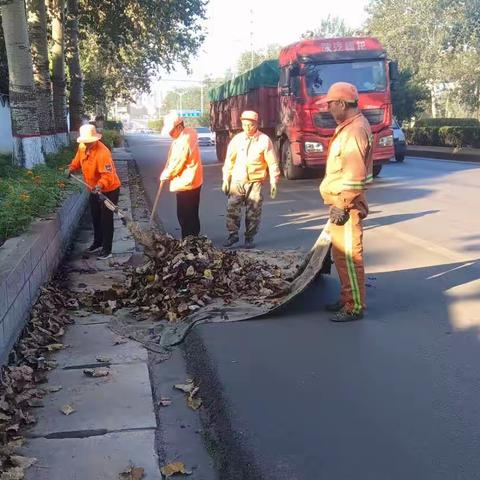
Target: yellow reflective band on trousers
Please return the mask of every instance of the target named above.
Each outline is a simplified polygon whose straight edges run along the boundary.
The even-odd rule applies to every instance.
[[[347,270],[354,304],[354,311],[357,312],[361,311],[363,307],[360,290],[353,257],[353,223],[351,217],[344,226],[344,239],[345,257]]]

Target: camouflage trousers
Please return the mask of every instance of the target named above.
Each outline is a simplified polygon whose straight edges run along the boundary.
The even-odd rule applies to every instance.
[[[242,183],[236,183],[232,182],[227,202],[226,223],[227,229],[230,235],[238,234],[241,225],[242,207],[245,206],[245,239],[252,239],[258,231],[261,218],[263,201],[262,190],[262,182]]]

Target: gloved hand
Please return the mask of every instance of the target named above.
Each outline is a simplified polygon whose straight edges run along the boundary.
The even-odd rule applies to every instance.
[[[71,177],[71,174],[70,167],[66,167],[64,171],[64,174],[68,176],[66,177],[69,178]]]
[[[345,209],[339,208],[335,206],[331,206],[330,210],[329,215],[330,220],[333,224],[341,226],[345,224],[348,220],[349,218],[349,214],[347,210]]]
[[[271,184],[270,195],[271,199],[275,199],[277,194],[277,185],[278,184],[275,183]]]
[[[93,188],[91,193],[96,194],[102,193],[101,192],[101,187],[97,185]]]
[[[230,180],[223,180],[222,187],[221,187],[224,194],[228,196],[230,191]]]
[[[160,181],[167,181],[169,180],[169,176],[167,172],[163,171],[160,177]]]

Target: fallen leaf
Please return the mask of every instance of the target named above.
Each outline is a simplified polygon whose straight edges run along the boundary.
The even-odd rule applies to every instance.
[[[113,343],[114,346],[125,344],[129,341],[128,340],[122,337],[115,337]]]
[[[15,467],[8,470],[2,473],[0,477],[0,480],[22,480],[25,478],[24,471],[23,469],[19,467]]]
[[[110,373],[109,369],[105,368],[92,368],[90,369],[84,369],[83,372],[86,376],[91,377],[96,377],[94,378],[101,377],[105,377],[109,375]]]
[[[195,270],[193,266],[189,266],[187,269],[186,274],[188,276],[193,276],[195,274]]]
[[[209,269],[205,269],[204,272],[204,278],[206,278],[208,280],[213,280],[213,276],[211,270]]]
[[[33,464],[37,462],[37,459],[32,457],[32,458],[21,456],[17,456],[15,455],[10,457],[10,460],[15,467],[19,467],[23,469],[27,469],[31,467]]]
[[[140,467],[136,467],[132,465],[131,464],[128,468],[119,474],[119,479],[122,480],[140,480],[144,478],[145,476],[144,468]]]
[[[67,404],[68,405],[65,405],[60,409],[62,413],[63,413],[67,416],[75,412],[76,411],[71,405]]]
[[[198,410],[202,405],[202,401],[201,398],[191,397],[193,396],[188,396],[187,399],[187,406],[194,410]]]
[[[190,383],[182,384],[176,384],[175,383],[174,388],[182,391],[189,394],[194,390],[195,386],[193,382],[188,382]]]
[[[48,386],[44,388],[47,392],[52,393],[56,393],[61,390],[62,390],[63,387],[61,386]]]
[[[47,350],[51,352],[58,351],[63,349],[66,347],[61,343],[54,343],[46,346]]]
[[[113,360],[111,358],[107,357],[101,357],[101,356],[96,358],[97,362],[104,363],[109,363]]]
[[[186,470],[185,466],[183,463],[179,462],[174,462],[176,463],[170,463],[162,467],[161,470],[162,475],[163,475],[168,478],[176,474],[191,475],[193,471]]]
[[[165,407],[170,406],[172,404],[172,400],[170,398],[166,397],[164,398],[162,397],[159,402],[159,405]]]

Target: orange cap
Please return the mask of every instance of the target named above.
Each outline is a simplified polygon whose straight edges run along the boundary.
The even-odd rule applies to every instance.
[[[343,101],[351,103],[358,101],[359,98],[357,88],[353,85],[349,83],[345,82],[338,82],[333,84],[332,84],[328,91],[327,96],[323,99],[322,99],[321,103],[325,103],[333,101]]]
[[[241,116],[240,119],[243,120],[253,121],[258,123],[258,113],[254,111],[244,111]]]

